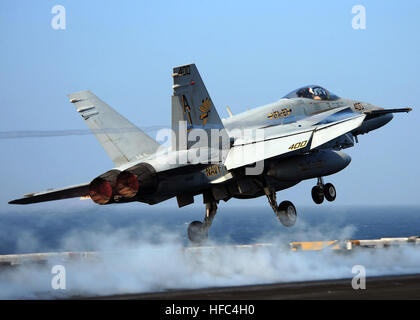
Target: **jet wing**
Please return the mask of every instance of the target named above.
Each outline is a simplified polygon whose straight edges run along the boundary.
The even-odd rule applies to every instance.
[[[267,128],[262,131],[262,137],[258,137],[258,133],[251,139],[237,139],[228,154],[224,164],[228,170],[237,168],[282,155],[295,153],[295,151],[308,151],[316,148],[340,136],[353,130],[361,125],[366,115],[352,112],[347,114],[344,118],[336,114],[343,111],[343,109],[335,114],[327,111],[323,116],[319,114],[296,123],[291,126],[280,125],[276,127]]]
[[[48,201],[65,199],[77,197],[88,196],[89,194],[89,183],[85,183],[83,184],[77,185],[59,189],[55,189],[37,193],[26,194],[23,198],[10,201],[9,204],[29,204],[43,202]]]

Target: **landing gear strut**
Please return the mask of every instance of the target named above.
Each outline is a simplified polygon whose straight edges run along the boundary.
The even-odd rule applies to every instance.
[[[217,202],[214,201],[206,203],[206,214],[203,222],[197,221],[193,221],[188,227],[188,237],[192,244],[200,245],[203,244],[208,238],[208,231],[212,223],[217,211]]]
[[[324,196],[330,202],[335,200],[336,198],[336,190],[333,184],[330,183],[324,184],[322,177],[318,177],[317,185],[313,187],[311,193],[313,201],[317,204],[321,204],[324,200]]]
[[[284,227],[290,227],[294,225],[296,221],[297,217],[297,212],[295,207],[292,202],[288,201],[284,201],[277,205],[276,196],[276,191],[268,187],[264,187],[264,191],[268,199],[269,203],[277,217]]]

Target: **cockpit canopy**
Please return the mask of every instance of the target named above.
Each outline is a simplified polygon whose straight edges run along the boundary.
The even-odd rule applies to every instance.
[[[292,99],[290,98],[305,98],[315,100],[333,101],[339,99],[339,97],[320,86],[316,85],[309,85],[311,86],[306,86],[295,90],[291,92],[282,98]]]

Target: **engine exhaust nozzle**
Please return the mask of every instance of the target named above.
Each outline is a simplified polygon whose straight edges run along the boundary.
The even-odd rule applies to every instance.
[[[117,193],[125,198],[131,198],[137,195],[137,194],[139,190],[139,183],[138,178],[136,175],[132,173],[127,171],[124,171],[118,176],[116,186],[116,191]]]
[[[100,204],[105,204],[109,203],[112,199],[113,195],[113,192],[112,187],[110,182],[104,179],[100,178],[96,178],[90,183],[89,188],[89,193],[90,197],[95,203]]]

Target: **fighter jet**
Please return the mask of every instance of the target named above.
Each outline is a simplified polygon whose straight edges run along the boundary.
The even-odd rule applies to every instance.
[[[228,108],[229,118],[221,119],[194,63],[173,68],[172,129],[167,137],[171,142],[170,146],[160,144],[130,122],[89,91],[76,92],[68,95],[70,101],[97,138],[114,164],[113,168],[88,182],[69,187],[24,195],[22,199],[12,200],[9,204],[27,204],[78,197],[88,197],[100,206],[138,201],[152,205],[176,197],[179,207],[193,204],[195,196],[202,195],[205,208],[205,220],[189,223],[188,236],[192,243],[203,243],[208,237],[208,231],[216,214],[218,203],[232,198],[247,199],[266,196],[269,204],[281,223],[287,227],[294,226],[297,216],[297,211],[293,203],[286,201],[277,204],[276,192],[292,187],[304,180],[317,179],[311,191],[312,200],[317,204],[336,200],[336,190],[333,184],[324,182],[324,177],[337,173],[349,165],[352,158],[340,150],[352,147],[358,142],[358,136],[380,128],[392,120],[393,113],[410,112],[412,108],[384,109],[363,101],[341,98],[319,85],[309,85],[290,92],[278,101],[235,115]]]

